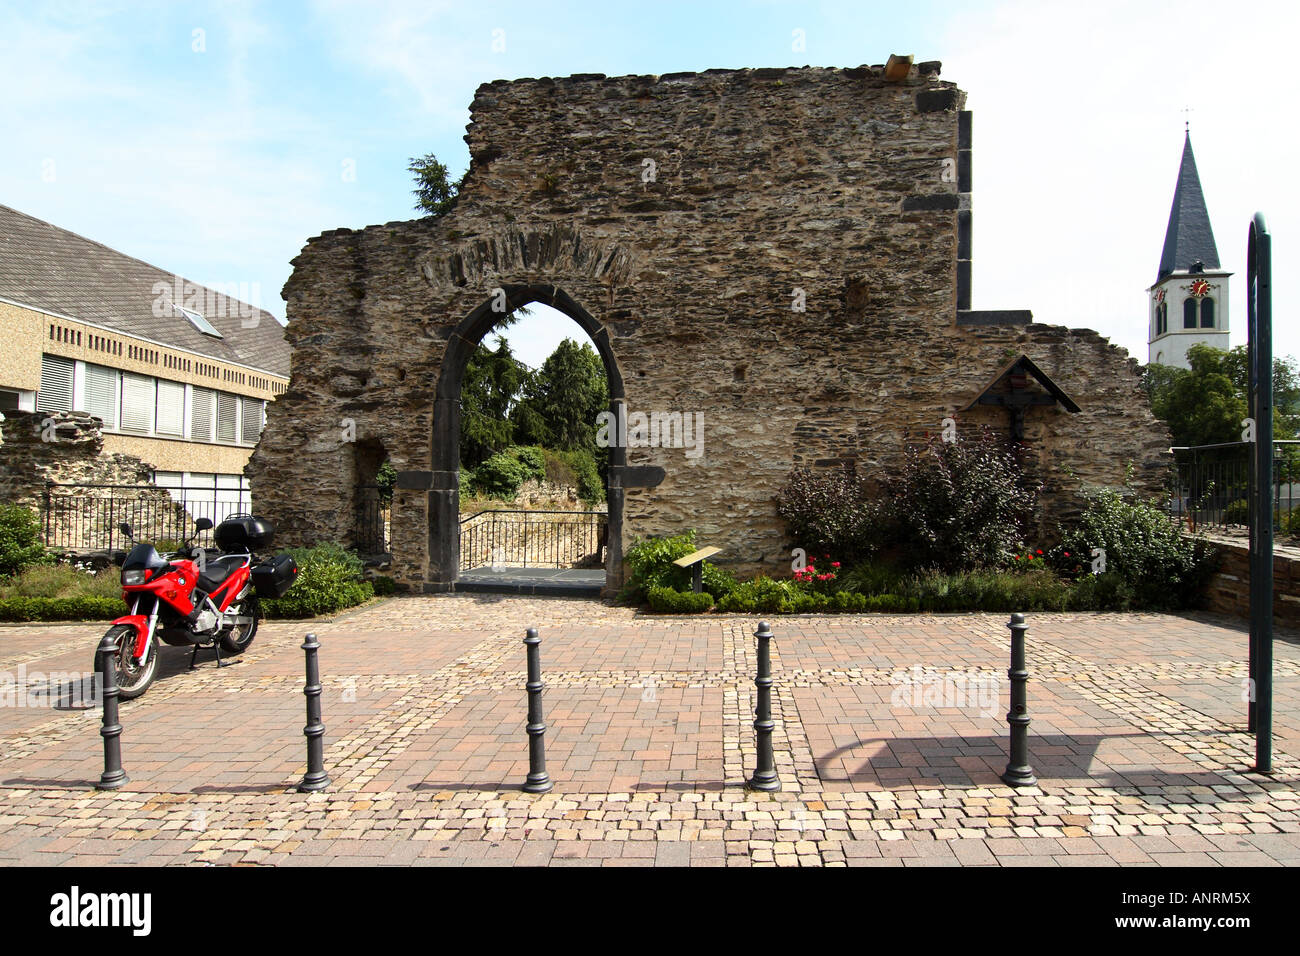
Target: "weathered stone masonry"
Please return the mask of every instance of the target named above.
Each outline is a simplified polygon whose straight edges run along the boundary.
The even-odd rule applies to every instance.
[[[611,374],[611,395],[633,411],[704,411],[705,454],[691,461],[681,449],[631,448],[613,477],[611,521],[624,540],[693,528],[741,569],[788,567],[788,550],[773,498],[793,465],[855,462],[860,473],[882,477],[899,461],[906,441],[954,416],[960,428],[1008,427],[1004,408],[968,406],[1011,359],[1025,354],[1082,408],[1074,415],[1057,406],[1029,408],[1025,430],[1052,516],[1068,508],[1071,478],[1118,484],[1131,462],[1140,483],[1156,484],[1169,438],[1144,401],[1134,360],[1094,332],[1031,324],[1027,313],[971,313],[970,118],[963,93],[923,62],[902,82],[887,82],[879,68],[718,70],[697,74],[497,81],[477,90],[467,135],[472,164],[455,209],[439,218],[328,232],[308,242],[285,289],[293,354],[291,389],[270,406],[266,431],[249,467],[256,507],[278,522],[285,544],[352,537],[354,492],[386,453],[401,474],[392,523],[393,570],[402,583],[432,589],[453,579],[459,373],[472,346],[493,324],[492,289],[506,289],[511,307],[539,298],[569,313],[593,335]],[[648,488],[634,469],[661,465],[663,481]],[[620,573],[617,533],[611,535],[612,579]],[[807,310],[791,308],[802,289]]]

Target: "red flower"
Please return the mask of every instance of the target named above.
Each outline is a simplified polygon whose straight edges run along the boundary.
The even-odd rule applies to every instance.
[[[841,563],[839,562],[832,562],[832,567],[837,568],[841,567]]]
[[[1036,551],[1037,556],[1038,555],[1042,555],[1043,553],[1041,549],[1040,549]]]

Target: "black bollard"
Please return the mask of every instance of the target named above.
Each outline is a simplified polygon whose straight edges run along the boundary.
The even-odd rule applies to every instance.
[[[526,687],[528,699],[529,772],[521,790],[530,793],[546,793],[554,787],[546,769],[545,758],[545,727],[543,715],[542,696],[543,687],[540,662],[540,639],[536,628],[528,628],[524,642],[527,648],[527,680]]]
[[[754,635],[757,639],[758,661],[758,671],[755,681],[757,689],[756,718],[753,725],[756,732],[757,756],[757,769],[747,784],[748,789],[769,792],[780,791],[780,782],[775,769],[772,736],[775,724],[772,719],[771,700],[772,679],[771,674],[770,642],[773,636],[768,622],[761,622]]]
[[[116,679],[116,659],[119,645],[109,632],[98,647],[98,669],[102,687],[102,724],[100,732],[103,738],[104,756],[104,770],[96,788],[105,790],[119,788],[129,781],[122,767],[120,743],[122,728],[119,718],[119,690]],[[129,637],[122,640],[129,647]],[[158,653],[155,647],[150,653]],[[130,652],[124,648],[124,653]]]
[[[306,684],[305,689],[307,723],[303,731],[307,739],[307,772],[298,787],[299,792],[310,792],[324,790],[331,782],[323,767],[323,739],[325,727],[322,721],[321,702],[322,687],[320,682],[318,654],[320,646],[315,633],[308,633],[303,645],[306,661]]]
[[[1011,683],[1010,704],[1007,720],[1010,730],[1009,762],[1001,778],[1007,784],[1014,787],[1034,786],[1038,783],[1028,760],[1028,730],[1030,722],[1027,706],[1026,686],[1028,677],[1026,666],[1025,635],[1027,629],[1024,613],[1012,613],[1008,626],[1012,633],[1011,648],[1011,666],[1007,673]]]

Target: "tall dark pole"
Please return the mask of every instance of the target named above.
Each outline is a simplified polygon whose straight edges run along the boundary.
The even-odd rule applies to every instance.
[[[116,680],[116,658],[118,654],[118,641],[111,635],[118,629],[114,628],[103,638],[98,648],[98,667],[102,688],[102,724],[100,732],[103,739],[104,769],[96,789],[117,789],[129,781],[122,767],[120,744],[122,729],[119,717],[119,699],[120,693]],[[122,654],[130,653],[133,634],[122,638]],[[157,653],[157,648],[151,648],[149,653]]]
[[[1011,787],[1036,786],[1037,780],[1029,763],[1028,752],[1028,731],[1030,720],[1027,705],[1027,684],[1028,674],[1026,665],[1025,634],[1027,627],[1023,613],[1012,613],[1008,626],[1012,633],[1010,667],[1008,674],[1010,681],[1010,707],[1007,717],[1010,733],[1009,761],[1001,779]]]
[[[1273,412],[1271,292],[1271,238],[1262,213],[1255,213],[1248,234],[1248,325],[1250,368],[1250,410],[1255,427],[1254,484],[1250,586],[1251,627],[1249,668],[1252,724],[1256,739],[1256,772],[1271,773],[1272,725],[1273,560]]]
[[[545,754],[545,729],[542,699],[544,685],[541,678],[540,651],[540,639],[536,628],[528,628],[524,640],[527,650],[527,680],[526,687],[528,702],[529,772],[521,790],[531,793],[546,793],[554,787],[546,769]]]
[[[320,646],[315,633],[308,633],[303,645],[306,661],[306,683],[304,688],[307,722],[304,731],[307,741],[307,771],[298,788],[302,793],[322,790],[329,785],[330,779],[324,770],[323,759],[323,741],[325,727],[322,721],[321,704],[322,687],[320,682],[318,653]]]
[[[753,725],[756,733],[757,757],[757,769],[747,784],[749,789],[768,792],[780,791],[780,782],[775,769],[772,739],[774,728],[771,706],[771,691],[773,682],[771,675],[770,643],[773,636],[768,622],[760,622],[754,636],[757,640],[757,673],[755,684],[757,689],[756,718]]]

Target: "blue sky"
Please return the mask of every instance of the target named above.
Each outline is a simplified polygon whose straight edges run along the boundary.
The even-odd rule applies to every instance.
[[[1187,114],[1223,264],[1236,272],[1230,308],[1234,343],[1244,342],[1244,238],[1251,213],[1263,208],[1275,233],[1277,351],[1300,354],[1300,331],[1290,319],[1294,296],[1282,280],[1295,262],[1300,221],[1300,133],[1289,111],[1298,88],[1290,67],[1300,13],[1286,4],[986,2],[518,3],[322,2],[0,4],[0,131],[0,201],[200,282],[246,285],[255,303],[283,317],[280,290],[304,241],[322,231],[413,217],[408,158],[433,151],[458,175],[469,161],[462,138],[474,89],[494,79],[592,72],[620,74],[786,65],[855,66],[899,53],[944,61],[943,75],[967,91],[974,116],[974,307],[1031,308],[1037,321],[1098,329],[1145,362],[1146,288],[1154,278],[1178,167]],[[512,330],[512,342],[532,365],[576,325],[537,317]],[[805,50],[794,51],[795,30],[803,31]]]

